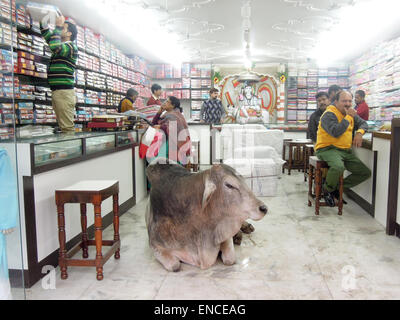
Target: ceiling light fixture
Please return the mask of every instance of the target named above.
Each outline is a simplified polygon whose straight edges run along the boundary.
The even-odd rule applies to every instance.
[[[252,68],[251,54],[250,49],[250,39],[251,19],[250,21],[251,15],[251,0],[243,0],[243,4],[241,9],[242,23],[243,32],[244,52],[243,62],[246,69],[249,70]]]
[[[278,31],[295,34],[295,35],[303,37],[312,37],[324,31],[329,30],[334,27],[334,25],[338,23],[337,19],[327,16],[317,15],[319,16],[309,16],[297,19],[290,19],[284,22],[278,23],[273,25],[271,29]]]
[[[129,5],[141,6],[142,8],[161,12],[171,14],[176,14],[186,12],[192,9],[193,8],[201,8],[201,7],[209,4],[216,1],[217,0],[213,0],[193,1],[192,3],[183,5],[179,7],[172,9],[171,10],[168,6],[168,1],[165,7],[158,5],[151,5],[146,1],[124,0],[120,0],[120,2]]]
[[[224,30],[225,26],[221,24],[213,23],[206,21],[201,21],[196,19],[190,18],[173,18],[166,20],[159,25],[164,28],[168,27],[177,30],[181,30],[175,32],[183,38],[187,38],[198,37],[203,34],[212,33]],[[193,31],[188,29],[196,29]]]
[[[206,39],[198,38],[190,38],[181,41],[184,47],[185,51],[187,51],[189,60],[186,61],[207,61],[211,60],[215,57],[225,55],[218,51],[222,50],[221,49],[229,47],[229,43]],[[187,46],[188,43],[191,43],[191,45]],[[197,48],[194,47],[196,44]]]
[[[331,0],[328,6],[324,7],[326,8],[317,7],[312,3],[308,1],[294,0],[281,0],[284,2],[293,6],[294,7],[303,7],[307,10],[312,11],[330,11],[339,9],[348,6],[352,6],[356,4],[356,0],[334,0],[336,1]]]

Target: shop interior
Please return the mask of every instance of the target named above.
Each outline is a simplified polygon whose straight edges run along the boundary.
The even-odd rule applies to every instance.
[[[273,0],[79,0],[0,0],[0,300],[192,300],[321,300],[400,299],[400,194],[399,190],[400,138],[400,4],[395,0]],[[337,111],[345,96],[351,100],[339,123],[354,126],[348,152],[363,164],[365,179],[350,187],[349,168],[338,174],[337,199],[328,187],[333,175],[331,161],[320,155],[331,143],[318,147],[329,131],[322,118],[333,109]],[[171,112],[190,139],[187,151],[171,156],[173,132],[162,127]],[[216,248],[204,248],[196,240],[197,233],[225,237]],[[317,140],[310,139],[310,125],[321,106],[319,96],[327,99],[316,124]],[[67,116],[59,108],[69,103],[67,92],[72,93],[72,113]],[[180,229],[191,242],[183,244],[173,233]],[[222,193],[215,193],[217,174],[223,175]],[[178,211],[190,212],[194,220],[175,218]],[[165,238],[175,239],[167,257]],[[222,220],[214,223],[209,210],[217,211]],[[61,118],[68,117],[72,126],[67,132]],[[344,131],[330,140],[336,147]],[[360,117],[361,104],[366,105],[367,117]],[[167,226],[167,216],[180,225]],[[162,166],[164,150],[169,166]],[[247,206],[256,205],[257,216]],[[340,88],[330,97],[330,92],[335,86]],[[212,117],[222,108],[217,121]],[[148,153],[157,146],[156,156]]]

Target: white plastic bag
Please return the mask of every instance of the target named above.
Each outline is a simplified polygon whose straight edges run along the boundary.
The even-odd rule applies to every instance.
[[[43,25],[47,25],[50,24],[55,25],[56,18],[62,15],[60,11],[56,6],[47,4],[43,4],[32,2],[28,2],[27,7],[27,11],[29,15],[30,15],[33,21],[43,22]]]

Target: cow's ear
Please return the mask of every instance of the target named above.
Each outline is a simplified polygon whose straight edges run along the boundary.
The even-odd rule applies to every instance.
[[[216,189],[216,185],[214,183],[210,178],[209,175],[206,175],[205,180],[205,184],[202,201],[202,208],[204,209],[207,205],[213,193]]]

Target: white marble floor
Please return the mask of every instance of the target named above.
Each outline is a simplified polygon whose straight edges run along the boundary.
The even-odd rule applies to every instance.
[[[225,266],[219,261],[211,268],[203,271],[185,264],[179,273],[169,273],[155,260],[148,246],[144,217],[145,202],[140,203],[120,218],[120,231],[122,243],[120,260],[110,259],[104,267],[104,281],[97,281],[94,268],[69,267],[69,279],[61,281],[59,269],[56,269],[56,289],[43,289],[42,282],[38,282],[33,288],[25,290],[27,299],[200,299],[208,300],[221,299],[400,299],[400,238],[385,235],[384,228],[352,201],[344,207],[343,216],[337,216],[337,208],[322,208],[319,217],[314,215],[314,209],[307,206],[307,186],[301,174],[296,173],[291,176],[284,175],[280,181],[277,197],[263,199],[269,207],[269,213],[262,221],[252,223],[257,229],[252,235],[244,235],[242,246],[235,246],[238,260],[234,266]],[[104,239],[112,238],[113,230],[111,225],[104,232]]]

